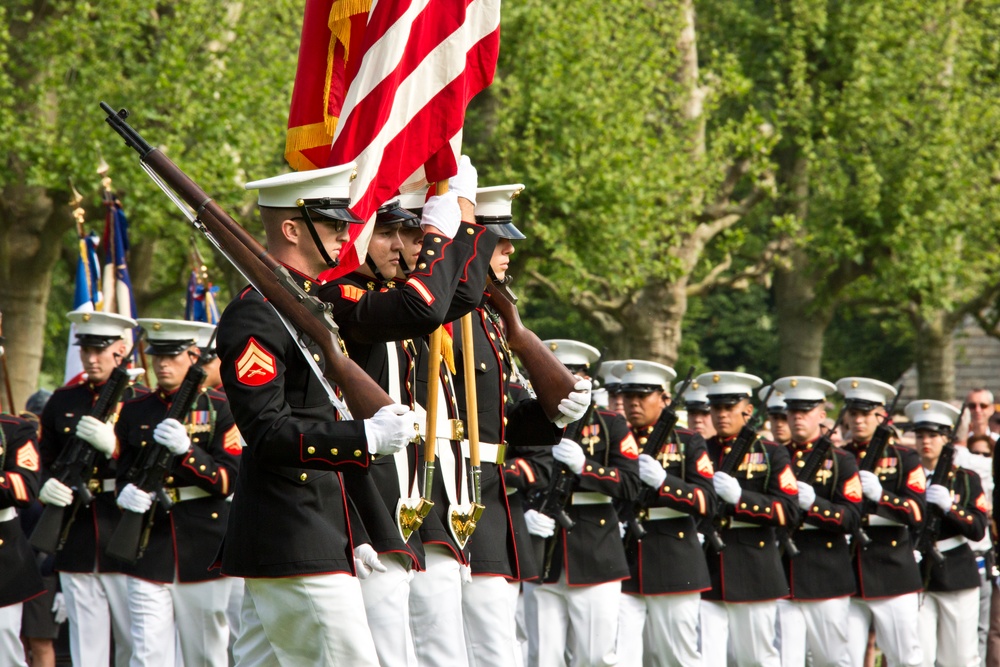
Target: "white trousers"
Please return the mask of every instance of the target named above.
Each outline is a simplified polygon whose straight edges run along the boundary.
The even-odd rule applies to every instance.
[[[0,607],[0,664],[15,667],[26,667],[24,647],[20,638],[22,620],[23,602]]]
[[[621,581],[585,586],[568,586],[565,581],[565,571],[556,583],[544,584],[536,588],[534,594],[540,631],[536,633],[538,645],[537,656],[538,662],[528,667],[564,665],[567,649],[571,656],[569,663],[572,667],[600,667],[617,664],[618,660],[615,654],[615,645],[621,588]]]
[[[113,634],[115,646],[115,666],[127,667],[132,652],[131,623],[128,607],[126,575],[114,573],[83,573],[59,572],[61,589],[67,606],[71,658],[74,665],[108,665],[110,660],[110,643],[108,639]]]
[[[923,664],[923,656],[918,626],[919,622],[919,602],[917,592],[904,595],[872,600],[851,598],[848,625],[851,659],[851,664],[860,667],[863,663],[868,640],[869,627],[874,619],[876,643],[884,655],[887,667],[917,667]]]
[[[378,667],[378,658],[365,613],[360,585],[357,578],[345,573],[301,577],[246,579],[240,634],[234,647],[236,662],[240,667],[317,667]]]
[[[950,592],[928,592],[923,594],[919,615],[920,637],[922,641],[925,667],[977,667],[980,663],[978,647],[979,588]]]
[[[617,654],[620,666],[643,665],[651,667],[685,667],[703,665],[699,642],[701,593],[681,593],[675,594],[648,596],[627,594],[622,596],[619,609]]]
[[[410,585],[409,604],[412,639],[418,664],[422,667],[437,667],[441,665],[454,665],[458,667],[467,667],[467,651],[462,612],[462,591],[461,566],[448,547],[435,544],[425,544],[425,571],[415,573]]]
[[[409,605],[410,583],[414,574],[406,564],[411,560],[398,554],[382,554],[379,558],[387,569],[384,573],[375,571],[360,582],[369,626],[373,629],[372,634],[381,667],[417,667],[411,630]]]
[[[782,667],[801,667],[806,664],[807,653],[811,656],[810,667],[851,667],[847,627],[850,597],[843,597],[818,601],[778,600],[778,614],[779,642]]]
[[[245,588],[243,579],[239,577],[229,577],[231,584],[229,598],[226,611],[226,616],[229,627],[229,639],[228,643],[229,663],[230,667],[236,664],[233,658],[233,647],[240,632],[240,624],[241,612]]]
[[[521,583],[521,591],[519,596],[517,612],[517,636],[522,652],[521,656],[523,665],[533,666],[538,664],[538,643],[539,621],[537,604],[535,594],[539,587],[539,583],[526,581]]]
[[[703,600],[700,609],[702,633],[703,663],[706,667],[726,666],[730,654],[736,667],[780,667],[780,655],[775,643],[777,608],[776,601],[733,603]]]
[[[202,582],[163,584],[128,576],[128,599],[132,625],[133,656],[130,663],[132,667],[151,667],[176,664],[191,667],[228,664],[228,650],[229,627],[225,614],[230,595],[231,581],[225,578]]]
[[[510,667],[519,665],[521,661],[519,648],[516,637],[516,610],[519,582],[512,582],[500,576],[480,576],[472,576],[472,581],[462,584],[462,602],[464,625],[470,667]]]

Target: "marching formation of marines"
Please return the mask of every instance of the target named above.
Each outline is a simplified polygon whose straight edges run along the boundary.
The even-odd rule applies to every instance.
[[[520,185],[479,187],[476,170],[465,157],[446,191],[406,193],[379,208],[361,267],[326,280],[358,220],[348,207],[352,164],[253,181],[269,252],[303,299],[320,299],[340,331],[340,350],[359,370],[353,382],[330,386],[322,342],[305,336],[252,284],[234,296],[217,327],[183,320],[129,318],[102,312],[71,312],[85,375],[52,393],[38,425],[10,414],[0,418],[0,664],[26,664],[19,631],[24,610],[45,591],[34,552],[53,554],[75,665],[339,665],[383,667],[613,665],[862,666],[871,634],[887,665],[979,665],[980,550],[991,504],[968,451],[952,442],[961,411],[939,400],[913,400],[902,410],[915,447],[892,424],[896,388],[872,378],[783,377],[768,384],[750,373],[714,370],[682,378],[669,366],[641,359],[601,360],[599,350],[574,339],[541,340],[522,326],[506,286],[515,243],[525,239],[511,213]],[[139,344],[151,358],[156,383],[138,384],[128,361]],[[45,506],[35,530],[25,534],[14,518],[37,499]],[[832,424],[825,410],[835,401],[845,406]]]

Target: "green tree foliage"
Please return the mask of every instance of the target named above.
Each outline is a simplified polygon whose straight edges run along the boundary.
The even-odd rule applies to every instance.
[[[142,315],[181,316],[188,267],[187,252],[191,227],[140,169],[137,158],[104,123],[98,101],[130,109],[134,126],[155,146],[159,147],[250,230],[256,229],[251,201],[241,184],[283,170],[283,132],[294,75],[302,10],[300,2],[158,2],[146,0],[103,0],[98,4],[66,0],[11,0],[4,5],[0,36],[0,137],[0,236],[24,249],[65,247],[66,266],[54,270],[55,252],[31,270],[48,274],[54,271],[59,288],[49,310],[49,321],[71,308],[67,277],[72,275],[76,236],[69,210],[69,181],[85,194],[89,228],[102,232],[103,218],[96,167],[103,157],[130,220],[133,246],[147,261],[130,267],[146,307]],[[45,358],[48,373],[60,377],[62,338]],[[0,286],[0,306],[8,307],[18,296]],[[19,336],[13,349],[26,353],[31,344],[28,336]],[[44,311],[48,298],[47,288],[33,297]],[[35,380],[26,367],[16,374],[29,385]],[[50,326],[51,335],[64,334],[62,326]]]

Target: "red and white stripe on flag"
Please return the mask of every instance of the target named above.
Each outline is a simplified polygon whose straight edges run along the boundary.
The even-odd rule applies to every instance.
[[[357,176],[352,184],[352,210],[368,224],[350,226],[351,242],[342,250],[336,276],[355,269],[366,254],[375,212],[417,171],[423,169],[429,182],[442,180],[456,174],[458,145],[451,141],[460,135],[468,102],[493,81],[499,49],[500,0],[376,0],[372,5],[364,37],[363,59],[356,77],[350,83],[332,145],[328,166],[357,161]]]

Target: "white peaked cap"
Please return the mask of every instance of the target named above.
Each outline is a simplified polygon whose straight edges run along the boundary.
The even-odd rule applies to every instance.
[[[721,397],[736,396],[748,398],[752,397],[754,389],[760,387],[763,383],[762,379],[750,374],[738,372],[712,371],[698,376],[697,381],[706,388],[706,392],[711,403],[714,397]]]
[[[297,206],[298,199],[316,199],[321,198],[350,199],[350,184],[354,177],[356,163],[351,163],[320,169],[288,173],[265,179],[250,182],[245,185],[246,190],[258,190],[258,204],[262,206],[288,208]]]
[[[829,381],[819,378],[807,376],[787,376],[774,381],[775,394],[780,392],[783,396],[786,406],[790,409],[808,404],[812,407],[826,400],[827,395],[836,391],[836,386]]]
[[[397,197],[400,207],[412,211],[419,210],[423,208],[426,202],[428,187],[424,186],[423,188],[410,192],[400,193]]]
[[[89,336],[107,338],[120,338],[124,339],[129,331],[138,325],[136,320],[122,315],[97,311],[82,311],[78,310],[67,313],[67,319],[75,325],[75,333],[79,336]]]
[[[708,399],[706,388],[699,383],[697,379],[693,379],[691,383],[683,395],[679,397],[686,405],[689,404],[694,406],[707,405]],[[679,381],[674,386],[674,394],[680,391],[684,381]]]
[[[581,342],[569,339],[550,339],[543,342],[552,352],[561,363],[567,366],[584,366],[588,367],[599,359],[600,353],[597,348]]]
[[[620,380],[622,391],[652,391],[657,388],[663,391],[668,390],[672,381],[677,377],[676,371],[668,366],[654,362],[642,360],[626,360],[617,362],[610,371]]]
[[[766,385],[759,390],[757,395],[760,401],[766,401],[765,409],[769,412],[785,412],[787,408],[784,395],[780,390],[776,389],[768,395],[771,385]]]
[[[915,429],[920,429],[922,425],[933,425],[949,429],[954,428],[961,410],[943,401],[926,399],[928,400],[916,400],[909,403],[905,408],[905,413]]]
[[[193,321],[192,323],[197,325],[198,336],[196,340],[196,345],[200,348],[204,349],[208,347],[210,342],[212,342],[212,336],[216,328],[216,325],[202,322]]]
[[[849,402],[856,401],[873,404],[886,405],[895,397],[897,392],[895,388],[888,384],[874,379],[859,377],[845,377],[836,382],[837,391]]]
[[[476,196],[475,216],[480,217],[497,218],[512,217],[512,202],[526,187],[522,184],[510,184],[478,188]]]

